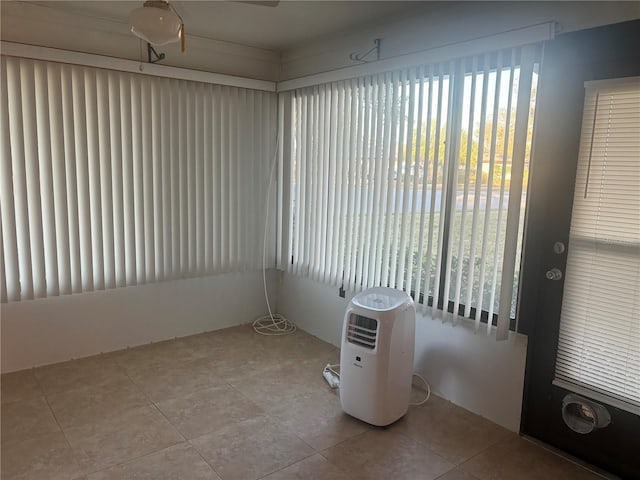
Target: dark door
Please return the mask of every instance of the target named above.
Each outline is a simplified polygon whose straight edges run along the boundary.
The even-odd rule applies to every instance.
[[[557,36],[546,45],[540,79],[528,207],[520,314],[522,329],[529,337],[521,431],[623,478],[640,479],[640,416],[599,400],[611,414],[611,425],[584,435],[567,428],[561,414],[563,398],[570,392],[552,384],[554,379],[564,280],[554,281],[546,279],[546,272],[555,268],[565,273],[567,251],[557,254],[553,245],[559,241],[568,246],[585,90],[584,81],[636,76],[640,75],[640,20]]]

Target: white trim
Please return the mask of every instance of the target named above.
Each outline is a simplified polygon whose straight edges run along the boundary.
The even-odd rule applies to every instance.
[[[0,41],[0,51],[3,55],[27,58],[100,68],[154,76],[171,78],[257,90],[272,92],[276,92],[276,82],[259,80],[235,76],[174,67],[92,54],[4,41]]]
[[[398,56],[374,62],[347,67],[327,72],[306,76],[277,83],[277,91],[279,92],[375,74],[412,66],[431,64],[446,60],[512,47],[525,45],[553,39],[555,32],[555,22],[546,22],[535,25],[472,40],[447,45],[435,48]]]
[[[599,401],[637,415],[640,415],[640,406],[619,399],[590,389],[555,377],[551,384],[564,389],[584,396],[594,400]]]
[[[246,271],[156,283],[2,304],[1,369],[6,373],[98,354],[247,323],[265,313],[262,273],[258,271]],[[275,297],[276,275],[273,270],[267,270],[269,295]]]
[[[632,77],[623,77],[610,79],[598,80],[586,81],[584,84],[585,89],[589,90],[611,88],[627,86],[627,85],[632,86],[630,85],[638,86],[640,83],[640,76],[636,76]]]

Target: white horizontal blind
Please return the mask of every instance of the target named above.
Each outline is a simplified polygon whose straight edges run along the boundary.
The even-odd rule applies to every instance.
[[[475,319],[478,324],[498,312],[501,295],[506,299],[503,322],[507,327],[514,314],[522,220],[534,106],[536,47],[530,46],[295,90],[292,97],[292,156],[288,252],[290,260],[289,271],[353,291],[379,285],[410,291],[422,308],[432,307],[435,315],[450,311]]]
[[[633,405],[640,408],[640,78],[587,84],[568,254],[555,378],[568,388],[580,387]]]
[[[227,271],[260,268],[263,220],[269,167],[275,147],[276,98],[273,93],[3,56],[2,61],[1,164],[1,194],[0,198],[3,301],[14,301],[98,290]]]

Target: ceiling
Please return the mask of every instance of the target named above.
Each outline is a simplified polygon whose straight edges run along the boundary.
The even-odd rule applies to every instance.
[[[194,1],[172,0],[172,4],[184,20],[187,34],[273,50],[281,51],[290,49],[317,39],[347,32],[377,22],[385,22],[395,15],[402,14],[424,2],[405,1],[279,1],[276,7],[234,1]],[[143,1],[42,1],[26,2],[69,13],[98,18],[124,24],[128,23],[128,15],[131,10],[142,5]],[[277,2],[264,2],[273,4]]]

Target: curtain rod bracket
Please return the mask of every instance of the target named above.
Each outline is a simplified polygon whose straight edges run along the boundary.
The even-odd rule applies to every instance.
[[[377,38],[373,40],[374,45],[371,49],[364,53],[352,53],[348,56],[351,60],[356,61],[363,63],[369,63],[375,61],[380,61],[380,53],[381,39]],[[366,58],[375,52],[375,60],[367,60]]]

